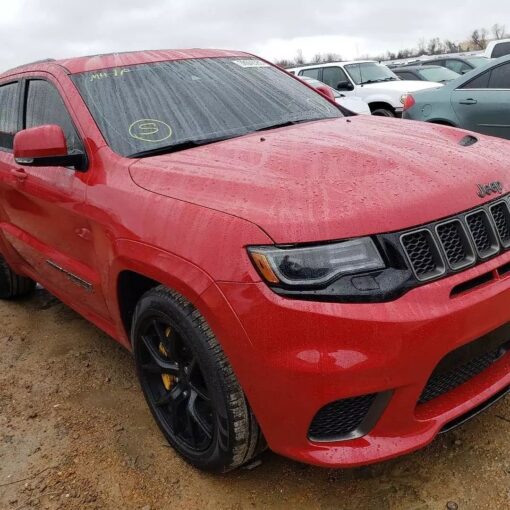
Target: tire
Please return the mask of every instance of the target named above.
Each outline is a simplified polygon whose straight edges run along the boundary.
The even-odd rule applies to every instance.
[[[158,425],[170,445],[190,464],[201,470],[218,473],[227,472],[246,463],[264,449],[265,442],[253,413],[227,359],[213,333],[200,312],[181,295],[162,286],[158,286],[143,295],[134,312],[131,335],[137,373],[145,398]]]
[[[35,290],[36,284],[32,279],[14,273],[3,257],[0,256],[0,299],[7,300],[18,298],[31,294]]]
[[[395,113],[391,110],[383,108],[377,108],[379,109],[375,109],[372,113],[373,116],[377,116],[392,117],[396,117]]]

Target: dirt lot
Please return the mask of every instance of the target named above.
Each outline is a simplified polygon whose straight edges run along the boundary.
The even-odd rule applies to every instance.
[[[43,290],[38,290],[35,296],[27,300],[0,304],[0,510],[29,508],[54,509],[201,509],[216,508],[397,509],[499,509],[510,508],[510,399],[500,402],[489,411],[458,430],[440,438],[422,452],[377,466],[345,471],[325,470],[301,465],[267,452],[262,457],[262,464],[250,470],[244,469],[222,477],[202,474],[190,468],[168,448],[151,418],[135,379],[133,364],[129,353]]]

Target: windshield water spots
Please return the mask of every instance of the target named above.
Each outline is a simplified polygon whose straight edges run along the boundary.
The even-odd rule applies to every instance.
[[[110,147],[121,156],[140,156],[163,150],[175,150],[238,136],[284,124],[342,117],[341,111],[317,93],[280,70],[258,59],[236,57],[181,60],[75,74],[72,78]]]

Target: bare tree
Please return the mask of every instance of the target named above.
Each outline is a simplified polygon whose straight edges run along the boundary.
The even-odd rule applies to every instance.
[[[428,54],[433,55],[439,54],[443,53],[443,48],[444,50],[441,40],[437,37],[430,40],[427,46],[427,50]]]
[[[506,31],[506,27],[505,25],[501,25],[496,23],[497,24],[494,24],[491,30],[493,35],[495,39],[502,39],[505,37]]]
[[[294,62],[292,60],[286,59],[275,60],[275,65],[276,65],[285,69],[290,68],[294,66]]]
[[[312,59],[312,63],[321,63],[323,62],[323,58],[322,54],[318,53],[314,55]]]
[[[421,38],[418,43],[418,56],[424,55],[426,52],[426,42],[424,38]]]
[[[444,40],[443,45],[444,49],[446,53],[457,53],[461,51],[461,48],[460,44],[454,42],[449,40]]]
[[[301,65],[305,64],[305,60],[303,55],[303,51],[300,49],[298,49],[296,53],[296,57],[295,57],[294,61],[296,65]]]
[[[487,38],[488,34],[487,29],[484,28],[480,29],[475,29],[472,33],[470,39],[471,44],[473,49],[480,50],[484,50],[487,46]]]
[[[323,57],[323,61],[324,63],[337,62],[342,61],[342,56],[336,53],[330,52],[331,53],[326,53]]]

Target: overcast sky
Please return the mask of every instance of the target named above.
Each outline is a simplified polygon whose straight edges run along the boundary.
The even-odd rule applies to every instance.
[[[495,23],[505,24],[510,32],[510,2],[506,0],[356,0],[79,0],[0,0],[0,70],[31,61],[51,57],[55,58],[97,53],[143,49],[202,47],[236,49],[253,52],[271,60],[294,57],[299,48],[308,59],[318,52],[335,52],[347,59],[415,46],[420,38],[442,37],[458,41],[465,40],[473,29],[482,26],[489,28]]]

